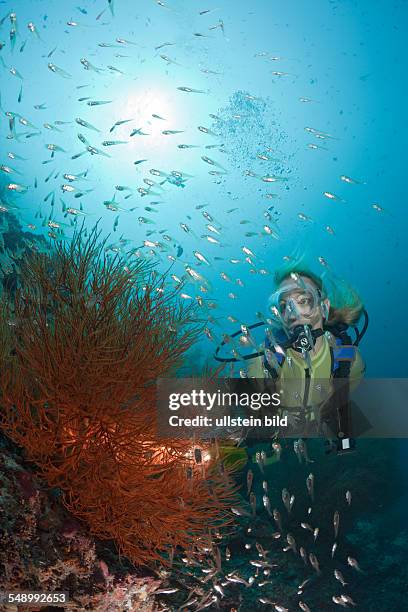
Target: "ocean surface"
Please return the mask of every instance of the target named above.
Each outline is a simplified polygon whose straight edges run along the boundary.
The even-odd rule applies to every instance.
[[[200,303],[203,318],[209,320],[201,341],[190,351],[195,367],[217,365],[212,356],[223,335],[264,319],[275,271],[288,261],[300,261],[325,279],[348,283],[360,294],[371,320],[361,345],[368,378],[404,378],[407,374],[407,280],[405,159],[407,138],[406,27],[408,12],[407,1],[276,1],[106,0],[0,2],[1,215],[15,214],[25,232],[70,241],[75,218],[90,231],[97,220],[111,252],[151,260],[159,272],[167,272],[169,290],[185,278],[182,300]],[[284,445],[281,460],[266,468],[266,476],[254,465],[254,488],[262,499],[262,480],[267,479],[274,502],[299,545],[314,551],[320,562],[321,576],[271,537],[270,518],[260,502],[253,535],[246,541],[249,518],[241,516],[242,532],[230,545],[230,565],[248,579],[256,569],[249,564],[257,540],[280,565],[263,587],[227,586],[212,609],[261,610],[281,606],[295,611],[303,601],[313,610],[336,610],[342,606],[331,599],[346,592],[361,611],[404,611],[408,605],[407,440],[366,440],[358,442],[357,452],[348,457],[325,455],[321,440],[308,443],[313,464],[299,464],[291,444]],[[307,518],[308,501],[305,480],[312,469],[317,482],[313,514]],[[286,515],[280,498],[282,487],[294,493],[297,501],[292,515]],[[332,560],[333,514],[337,509],[341,518],[338,550]],[[321,530],[314,544],[313,535],[299,526],[305,520]],[[163,598],[172,611],[182,605],[177,598]],[[332,572],[338,568],[348,584],[343,588]],[[357,559],[361,572],[347,564],[347,556]],[[2,267],[11,265],[5,252],[0,254]],[[296,587],[311,577],[300,596]],[[347,489],[353,494],[350,507],[344,498]]]

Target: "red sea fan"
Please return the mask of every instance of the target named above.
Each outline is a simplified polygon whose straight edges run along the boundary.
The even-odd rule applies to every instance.
[[[78,230],[70,243],[57,243],[54,254],[33,253],[20,271],[22,281],[13,306],[3,304],[1,320],[2,334],[0,350],[0,424],[4,432],[25,449],[29,459],[35,462],[50,486],[60,487],[64,494],[64,502],[71,512],[86,522],[94,536],[115,539],[121,552],[138,564],[167,560],[177,546],[190,547],[212,529],[231,523],[230,507],[235,503],[236,490],[229,471],[213,464],[208,445],[202,445],[203,464],[194,465],[191,440],[158,440],[156,432],[156,379],[173,374],[200,330],[194,323],[194,309],[182,305],[144,261],[127,264],[119,257],[108,258],[95,228],[86,241]]]

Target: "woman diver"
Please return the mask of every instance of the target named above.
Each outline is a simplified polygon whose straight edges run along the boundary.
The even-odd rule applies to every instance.
[[[270,316],[266,320],[265,342],[260,352],[243,357],[249,361],[247,376],[253,379],[269,379],[281,396],[281,416],[287,416],[290,426],[286,432],[291,437],[315,437],[323,435],[327,439],[330,450],[347,451],[354,447],[351,418],[349,392],[356,387],[364,375],[365,365],[357,347],[367,328],[368,317],[361,301],[355,292],[348,286],[347,293],[341,292],[339,282],[331,291],[331,300],[321,278],[305,268],[294,266],[276,273],[275,278],[276,289],[269,299]],[[355,325],[363,313],[365,318],[364,329],[360,332]],[[351,327],[357,336],[353,342],[348,332]],[[218,349],[215,358],[222,361],[238,361],[218,357]],[[278,435],[285,438],[285,430],[280,431]],[[249,329],[265,323],[263,322],[247,327]]]

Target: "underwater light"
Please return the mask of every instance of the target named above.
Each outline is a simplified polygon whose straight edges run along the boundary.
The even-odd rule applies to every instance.
[[[122,126],[124,130],[118,133],[122,137],[125,133],[129,142],[126,149],[144,150],[169,148],[174,149],[174,135],[170,132],[183,130],[183,123],[181,115],[176,106],[174,93],[169,90],[143,87],[139,89],[135,88],[126,96],[124,104],[115,109],[115,115],[120,114],[124,120],[132,118],[132,122]]]

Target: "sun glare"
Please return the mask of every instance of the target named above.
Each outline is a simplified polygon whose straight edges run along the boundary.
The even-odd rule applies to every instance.
[[[139,150],[148,150],[157,149],[161,150],[169,145],[174,149],[174,134],[164,134],[163,132],[180,129],[180,120],[175,103],[174,94],[161,89],[150,88],[139,90],[135,89],[129,93],[121,110],[121,114],[126,119],[133,119],[129,123],[122,126],[121,134],[127,135],[130,147]]]

